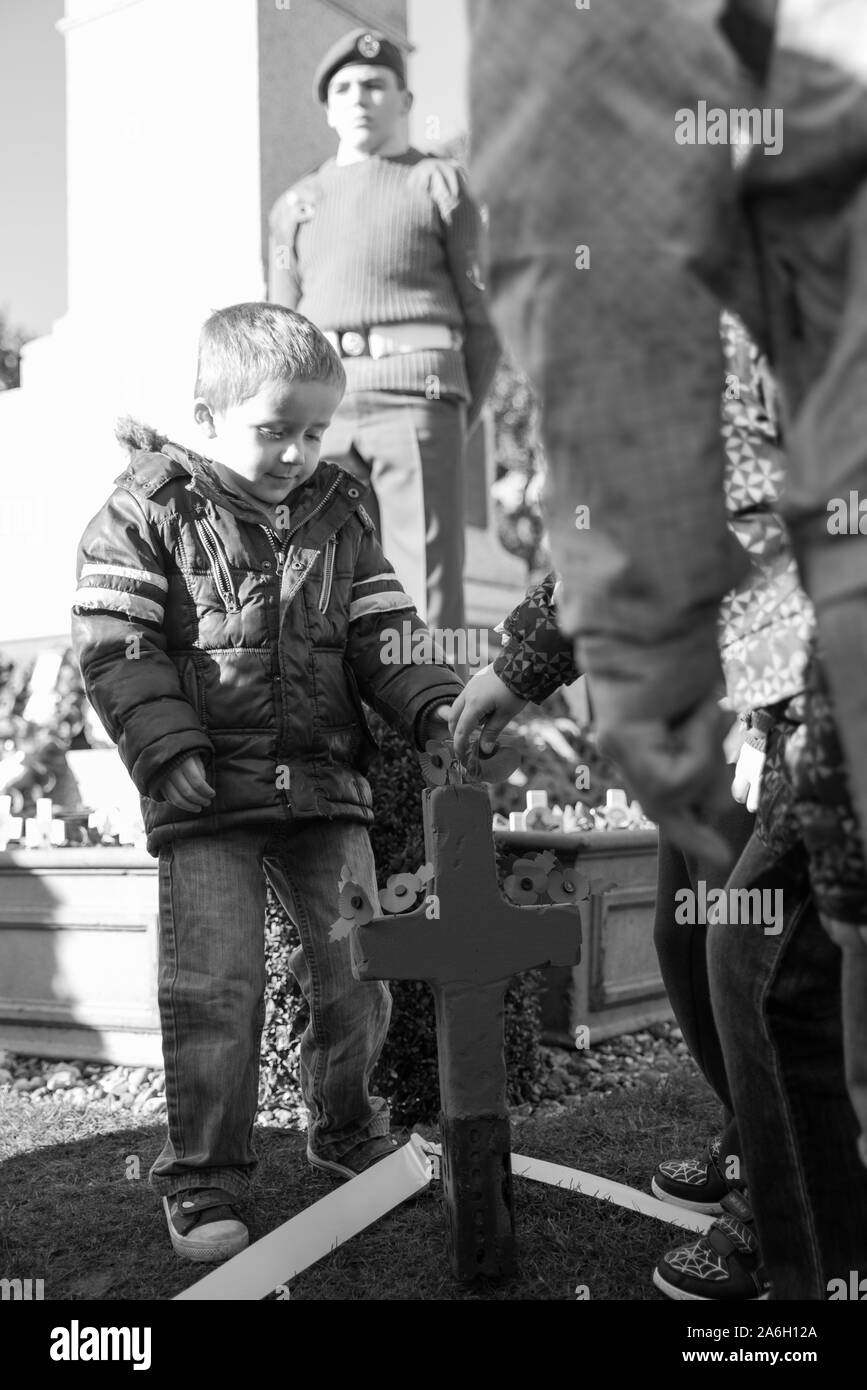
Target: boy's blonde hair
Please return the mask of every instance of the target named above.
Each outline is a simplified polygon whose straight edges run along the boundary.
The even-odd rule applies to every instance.
[[[212,411],[222,412],[251,398],[269,381],[324,381],[345,390],[346,376],[339,356],[320,330],[306,317],[286,307],[262,302],[247,302],[214,311],[200,331],[195,398],[204,400]]]

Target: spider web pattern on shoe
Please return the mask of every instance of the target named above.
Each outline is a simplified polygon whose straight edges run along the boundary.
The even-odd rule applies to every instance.
[[[665,1261],[671,1268],[685,1274],[707,1282],[722,1282],[728,1278],[728,1271],[723,1257],[702,1239],[691,1245],[684,1246],[666,1254]]]
[[[720,1217],[714,1224],[715,1228],[724,1232],[737,1250],[743,1253],[753,1253],[757,1248],[757,1241],[752,1231],[745,1224],[734,1217],[726,1214]]]
[[[671,1160],[663,1162],[659,1165],[659,1170],[667,1179],[693,1186],[700,1186],[706,1184],[708,1177],[708,1164],[701,1164],[695,1160]]]

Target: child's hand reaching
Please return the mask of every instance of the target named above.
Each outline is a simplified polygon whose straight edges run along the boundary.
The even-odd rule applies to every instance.
[[[203,759],[197,754],[193,754],[171,771],[164,781],[155,799],[165,801],[190,812],[198,812],[207,807],[215,795],[215,790],[207,783]]]
[[[467,752],[470,736],[478,726],[484,728],[480,740],[480,752],[490,754],[496,746],[498,736],[509,722],[522,710],[527,702],[512,693],[502,680],[495,674],[492,663],[474,675],[452,705],[447,719],[454,742],[455,754],[462,761]]]

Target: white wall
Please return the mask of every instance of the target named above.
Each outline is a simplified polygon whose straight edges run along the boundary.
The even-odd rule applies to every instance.
[[[409,62],[408,81],[415,98],[410,117],[410,141],[423,149],[434,143],[446,141],[466,132],[468,104],[466,90],[469,35],[464,0],[407,0],[407,26],[409,39],[416,49]]]
[[[125,462],[113,439],[114,418],[129,410],[172,432],[191,410],[197,328],[213,307],[263,296],[260,226],[257,0],[67,0],[62,30],[67,48],[67,121],[69,310],[50,336],[33,342],[24,353],[21,391],[0,396],[0,453],[4,460],[3,500],[0,504],[0,643],[67,630],[77,542],[84,526],[108,495]]]
[[[255,0],[114,0],[100,19],[87,16],[106,9],[104,0],[67,0],[66,20],[68,116],[69,317],[77,335],[85,334],[110,370],[116,363],[131,394],[147,402],[152,392],[175,394],[179,370],[187,395],[192,388],[184,330],[191,334],[213,307],[261,295],[257,21]]]

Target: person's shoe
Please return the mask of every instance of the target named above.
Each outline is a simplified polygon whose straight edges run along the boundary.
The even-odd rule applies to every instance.
[[[308,1143],[307,1150],[307,1160],[313,1167],[346,1179],[350,1179],[359,1175],[403,1147],[407,1140],[400,1140],[394,1135],[390,1133],[369,1138],[355,1145],[337,1160],[327,1159],[315,1153]]]
[[[197,1262],[218,1263],[233,1256],[248,1246],[248,1229],[239,1218],[235,1205],[237,1199],[228,1191],[217,1188],[192,1188],[179,1191],[171,1196],[162,1199],[173,1247],[178,1255]]]
[[[723,1301],[766,1300],[769,1296],[769,1282],[761,1265],[761,1258],[753,1226],[753,1216],[746,1192],[731,1190],[722,1200],[723,1213],[707,1232],[692,1241],[666,1253],[653,1271],[653,1283],[665,1296],[678,1301]]]
[[[721,1141],[716,1139],[707,1145],[707,1159],[670,1160],[659,1164],[651,1181],[651,1191],[659,1199],[700,1213],[716,1215],[722,1211],[721,1200],[736,1184],[726,1178],[722,1166]]]

